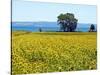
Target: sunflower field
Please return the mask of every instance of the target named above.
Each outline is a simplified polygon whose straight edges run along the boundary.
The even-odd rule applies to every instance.
[[[97,37],[96,32],[30,32],[18,31],[14,31],[16,32],[12,32],[12,47],[11,52],[12,58],[11,63],[12,61],[12,73],[13,75],[20,74],[24,74],[39,73],[56,72],[72,71],[85,70],[93,70],[97,68]]]

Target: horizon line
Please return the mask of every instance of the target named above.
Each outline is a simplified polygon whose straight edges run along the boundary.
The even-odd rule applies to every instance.
[[[10,21],[13,22],[58,22],[56,21]],[[96,23],[87,23],[79,22],[77,23],[89,24],[98,24]]]

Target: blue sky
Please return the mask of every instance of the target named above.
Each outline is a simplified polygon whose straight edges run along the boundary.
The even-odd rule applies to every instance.
[[[57,16],[62,13],[73,13],[78,20],[78,23],[95,23],[96,25],[96,19],[97,21],[96,16],[96,12],[97,10],[96,6],[92,5],[80,5],[72,4],[52,3],[40,2],[36,2],[25,0],[27,1],[23,0],[12,0],[12,21],[23,21],[21,22],[26,21],[30,21],[34,22],[41,21],[51,21],[49,22],[54,21],[52,22],[57,21]]]

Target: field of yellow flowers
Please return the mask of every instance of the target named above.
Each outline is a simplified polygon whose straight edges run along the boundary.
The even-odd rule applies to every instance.
[[[96,67],[97,59],[96,61],[97,56],[96,39],[96,32],[28,32],[14,31],[16,32],[12,32],[12,73],[13,75],[18,74],[36,73],[40,73],[55,72],[69,71],[86,70],[92,70],[98,68]]]

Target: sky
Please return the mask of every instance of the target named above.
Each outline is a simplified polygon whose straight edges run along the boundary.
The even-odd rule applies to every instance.
[[[24,22],[29,22],[27,21],[32,22],[37,22],[41,21],[56,22],[57,20],[57,16],[62,13],[73,13],[78,20],[78,23],[92,23],[96,24],[97,20],[96,13],[97,13],[97,9],[95,5],[79,5],[73,4],[59,3],[55,3],[41,2],[37,2],[25,0],[12,0],[12,21],[15,22],[19,22],[17,21]]]

